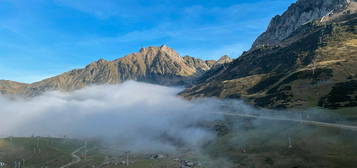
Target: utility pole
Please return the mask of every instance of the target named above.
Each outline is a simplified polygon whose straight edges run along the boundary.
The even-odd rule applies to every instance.
[[[66,140],[67,136],[65,135],[64,134],[63,143],[66,144]]]
[[[84,150],[84,159],[86,162],[87,158],[87,141],[85,141]]]
[[[300,115],[300,123],[303,124],[303,112],[301,110]]]
[[[12,136],[8,137],[10,138],[10,143],[12,146],[13,142],[13,137]]]
[[[36,143],[37,152],[40,153],[41,151],[39,146],[40,144],[40,137],[38,135],[37,140],[37,145]]]
[[[290,136],[289,136],[288,140],[289,146],[287,147],[292,148],[293,147],[292,144],[292,140]]]
[[[129,164],[129,152],[125,152],[126,156],[126,165],[128,168]]]
[[[19,161],[14,161],[14,168],[21,168],[21,162]]]
[[[34,141],[33,152],[36,153],[40,153],[41,152],[40,147],[40,138],[41,137],[37,136],[35,142]]]

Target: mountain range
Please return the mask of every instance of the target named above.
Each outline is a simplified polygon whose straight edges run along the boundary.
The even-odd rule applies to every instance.
[[[66,91],[71,91],[91,85],[110,84],[117,84],[129,80],[133,80],[169,86],[190,85],[193,81],[204,73],[212,68],[216,68],[225,63],[232,61],[228,56],[224,56],[217,61],[211,60],[203,60],[188,56],[181,57],[177,52],[165,45],[158,47],[153,47],[143,48],[138,52],[128,55],[113,61],[108,61],[101,59],[88,65],[82,69],[75,69],[57,76],[37,82],[31,84],[27,84],[4,80],[0,80],[0,92],[3,94],[14,94],[30,96],[35,96],[47,91],[55,90]]]
[[[205,97],[213,97],[235,99],[241,99],[256,106],[268,108],[289,108],[312,107],[318,106],[328,108],[357,107],[357,0],[299,0],[288,8],[286,12],[273,18],[265,32],[257,38],[250,50],[245,52],[234,60],[225,55],[217,61],[209,60],[203,60],[188,56],[181,57],[177,52],[167,46],[142,48],[139,52],[131,54],[113,61],[100,60],[92,63],[82,69],[76,69],[54,77],[30,84],[26,84],[9,81],[0,81],[0,93],[5,94],[17,94],[29,96],[35,96],[50,90],[72,91],[90,85],[120,83],[127,80],[134,80],[169,86],[185,85],[186,89],[178,95],[190,99]]]

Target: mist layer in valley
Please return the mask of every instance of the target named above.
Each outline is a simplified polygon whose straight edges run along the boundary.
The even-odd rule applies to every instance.
[[[83,138],[100,138],[118,143],[132,150],[148,151],[153,150],[174,150],[175,144],[182,144],[192,146],[198,146],[214,138],[215,134],[207,129],[196,127],[197,123],[205,121],[212,121],[222,119],[222,115],[212,115],[211,112],[219,112],[219,101],[211,99],[201,101],[189,102],[175,96],[181,89],[160,86],[130,81],[120,85],[111,85],[93,86],[70,93],[60,92],[48,92],[40,96],[32,98],[11,98],[1,97],[0,101],[2,121],[0,123],[0,136],[4,137],[9,136],[41,136]],[[176,142],[167,141],[171,140]]]
[[[239,117],[253,118],[267,120],[279,121],[279,120],[295,122],[302,120],[315,120],[323,122],[339,122],[342,124],[352,124],[355,122],[349,122],[341,115],[320,109],[294,110],[279,111],[263,109],[257,109],[245,104],[241,101],[233,100],[220,100],[211,98],[188,101],[177,95],[183,88],[168,87],[132,81],[117,85],[107,85],[93,86],[72,92],[64,92],[56,91],[48,92],[40,96],[31,98],[15,97],[0,97],[0,115],[3,116],[0,125],[0,137],[13,136],[43,136],[83,138],[89,138],[102,137],[118,139],[133,145],[145,144],[144,141],[149,141],[153,142],[164,135],[180,141],[185,144],[194,145],[198,145],[214,137],[214,133],[208,130],[197,126],[201,123],[227,120],[224,116],[237,113],[243,115]]]
[[[256,166],[270,164],[289,166],[297,164],[315,166],[327,166],[339,163],[340,159],[347,159],[347,167],[355,155],[353,151],[357,151],[355,117],[348,109],[344,111],[328,111],[320,109],[292,110],[279,111],[255,108],[237,100],[222,100],[211,98],[188,101],[177,95],[183,88],[167,87],[131,81],[116,85],[109,85],[93,86],[72,92],[62,92],[56,91],[48,92],[40,96],[29,98],[0,96],[0,113],[1,117],[0,128],[0,137],[29,137],[33,136],[81,139],[95,139],[99,140],[108,146],[114,146],[122,151],[130,151],[136,153],[175,153],[184,149],[194,149],[199,152],[199,156],[212,162],[205,165],[229,167],[245,164]],[[329,156],[324,154],[333,154],[340,155],[342,150],[345,155],[330,162],[310,162],[305,158],[325,158],[329,160]]]

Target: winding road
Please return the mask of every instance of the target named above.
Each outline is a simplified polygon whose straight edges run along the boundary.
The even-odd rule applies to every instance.
[[[329,123],[316,121],[308,120],[292,119],[284,118],[280,118],[265,116],[260,116],[247,114],[231,113],[218,112],[213,114],[221,114],[229,116],[234,116],[246,118],[250,118],[268,120],[281,121],[296,122],[303,123],[301,124],[311,125],[323,127],[336,128],[349,130],[353,131],[357,131],[357,126],[345,125],[341,124]]]
[[[84,148],[86,147],[84,146],[81,147],[72,152],[71,155],[73,157],[73,161],[69,163],[67,163],[67,164],[60,167],[61,168],[67,168],[71,166],[80,162],[81,160],[82,159],[78,156],[76,154]]]

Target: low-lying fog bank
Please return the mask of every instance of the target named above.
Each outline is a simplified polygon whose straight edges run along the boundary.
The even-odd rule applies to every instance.
[[[4,97],[0,97],[0,113],[1,117],[0,128],[0,137],[13,136],[46,136],[80,138],[99,138],[121,145],[129,150],[149,151],[154,150],[168,151],[173,150],[175,145],[169,140],[173,140],[177,143],[192,146],[199,146],[215,137],[215,133],[203,128],[195,126],[202,121],[211,121],[222,119],[222,115],[212,115],[211,112],[219,112],[221,102],[217,100],[211,99],[190,102],[176,96],[180,89],[135,82],[131,81],[118,85],[111,85],[93,86],[70,93],[56,92],[48,92],[41,96],[29,99],[25,99],[19,98],[10,100]]]
[[[48,92],[40,96],[29,99],[22,98],[10,99],[0,95],[0,113],[1,117],[0,128],[0,137],[17,136],[42,136],[80,138],[96,138],[120,146],[121,150],[127,150],[139,152],[166,152],[175,151],[177,146],[198,147],[211,141],[218,135],[213,129],[203,128],[201,123],[213,122],[219,120],[224,120],[224,113],[236,113],[260,116],[267,116],[280,119],[306,120],[315,119],[326,121],[337,119],[343,121],[342,117],[316,109],[301,111],[283,111],[261,110],[253,108],[239,101],[233,100],[203,99],[188,101],[176,96],[180,89],[130,81],[119,85],[105,85],[88,87],[84,89],[69,93],[57,92]],[[259,125],[263,120],[255,120],[252,124]],[[240,126],[240,123],[236,123],[232,126]],[[235,122],[233,118],[230,122]]]

